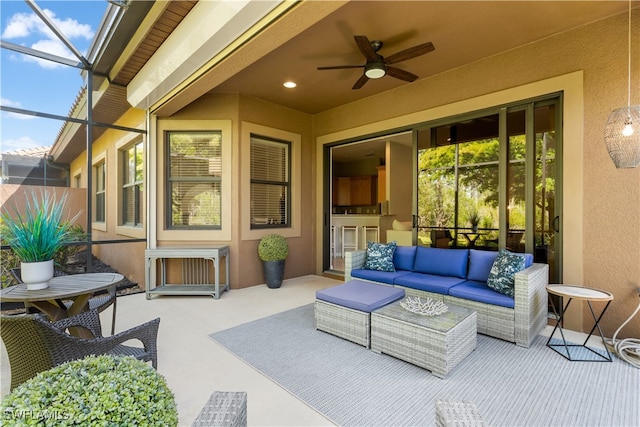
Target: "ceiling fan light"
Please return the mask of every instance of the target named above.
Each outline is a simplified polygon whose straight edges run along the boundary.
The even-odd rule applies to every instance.
[[[381,62],[372,62],[365,65],[365,69],[364,74],[370,79],[376,79],[384,77],[386,74],[386,70],[384,64]]]

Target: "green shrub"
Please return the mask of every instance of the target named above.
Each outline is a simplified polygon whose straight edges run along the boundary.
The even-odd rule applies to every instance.
[[[86,247],[81,245],[63,245],[53,256],[54,264],[64,270],[71,257],[80,251],[84,251]],[[76,225],[69,228],[68,239],[69,242],[79,242],[87,240],[87,236],[81,225]]]
[[[480,214],[476,208],[472,207],[467,210],[467,220],[472,226],[476,227],[479,223],[482,218]]]
[[[93,356],[63,364],[41,373],[18,386],[8,395],[2,399],[2,425],[111,426],[178,426],[178,416],[174,398],[163,377],[149,365],[130,356],[104,356]]]
[[[0,281],[2,285],[2,288],[18,284],[11,274],[10,270],[17,267],[20,267],[20,261],[17,257],[13,250],[2,250],[0,256]],[[8,245],[8,243],[1,239],[2,245]]]
[[[258,245],[258,255],[262,261],[276,261],[285,260],[288,255],[288,245],[287,241],[283,236],[275,234],[264,235]]]
[[[78,215],[69,221],[63,221],[63,214],[68,194],[63,195],[59,201],[50,192],[42,191],[40,198],[34,191],[26,200],[24,214],[16,206],[12,206],[12,213],[2,212],[0,216],[2,220],[2,235],[22,262],[37,262],[51,260],[58,251],[67,243],[71,242],[73,223]]]

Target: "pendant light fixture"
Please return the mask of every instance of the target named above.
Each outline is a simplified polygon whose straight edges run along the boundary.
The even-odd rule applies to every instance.
[[[629,0],[628,23],[628,97],[627,106],[613,110],[610,115],[605,126],[604,139],[608,152],[616,167],[617,168],[633,168],[640,165],[640,105],[631,105],[631,0]]]

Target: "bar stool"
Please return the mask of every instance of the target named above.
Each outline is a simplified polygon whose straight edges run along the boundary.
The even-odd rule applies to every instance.
[[[342,257],[344,258],[345,254],[345,250],[358,250],[358,238],[359,240],[358,232],[358,226],[342,226]],[[351,239],[347,240],[350,234]]]
[[[366,242],[379,242],[379,227],[370,225],[368,226],[363,226],[363,233],[365,241]],[[369,238],[369,234],[373,236],[373,238]]]

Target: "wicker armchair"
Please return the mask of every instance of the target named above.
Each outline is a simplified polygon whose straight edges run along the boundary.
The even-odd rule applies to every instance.
[[[153,367],[157,369],[157,336],[160,319],[158,318],[107,338],[102,336],[99,315],[95,309],[52,323],[42,314],[29,314],[0,317],[0,334],[7,350],[11,372],[11,389],[41,372],[68,361],[80,359],[90,355],[112,354],[133,356],[140,360],[151,361]],[[79,338],[68,334],[65,330],[73,327],[80,327],[89,330],[95,337],[90,339]],[[134,347],[122,344],[131,339],[141,340],[143,347]]]
[[[113,306],[111,329],[111,335],[115,334],[115,326],[117,302],[116,293],[117,289],[115,283],[113,286],[109,287],[106,294],[99,294],[89,299],[88,308],[90,310],[96,310],[99,312],[106,310],[109,306]],[[17,283],[22,283],[21,274],[21,268],[14,268],[10,270],[13,277]],[[67,275],[67,273],[55,267],[54,272],[55,277]],[[71,305],[71,301],[58,301],[58,305],[63,305],[68,309]],[[29,308],[25,303],[25,307],[29,313],[30,312]]]

